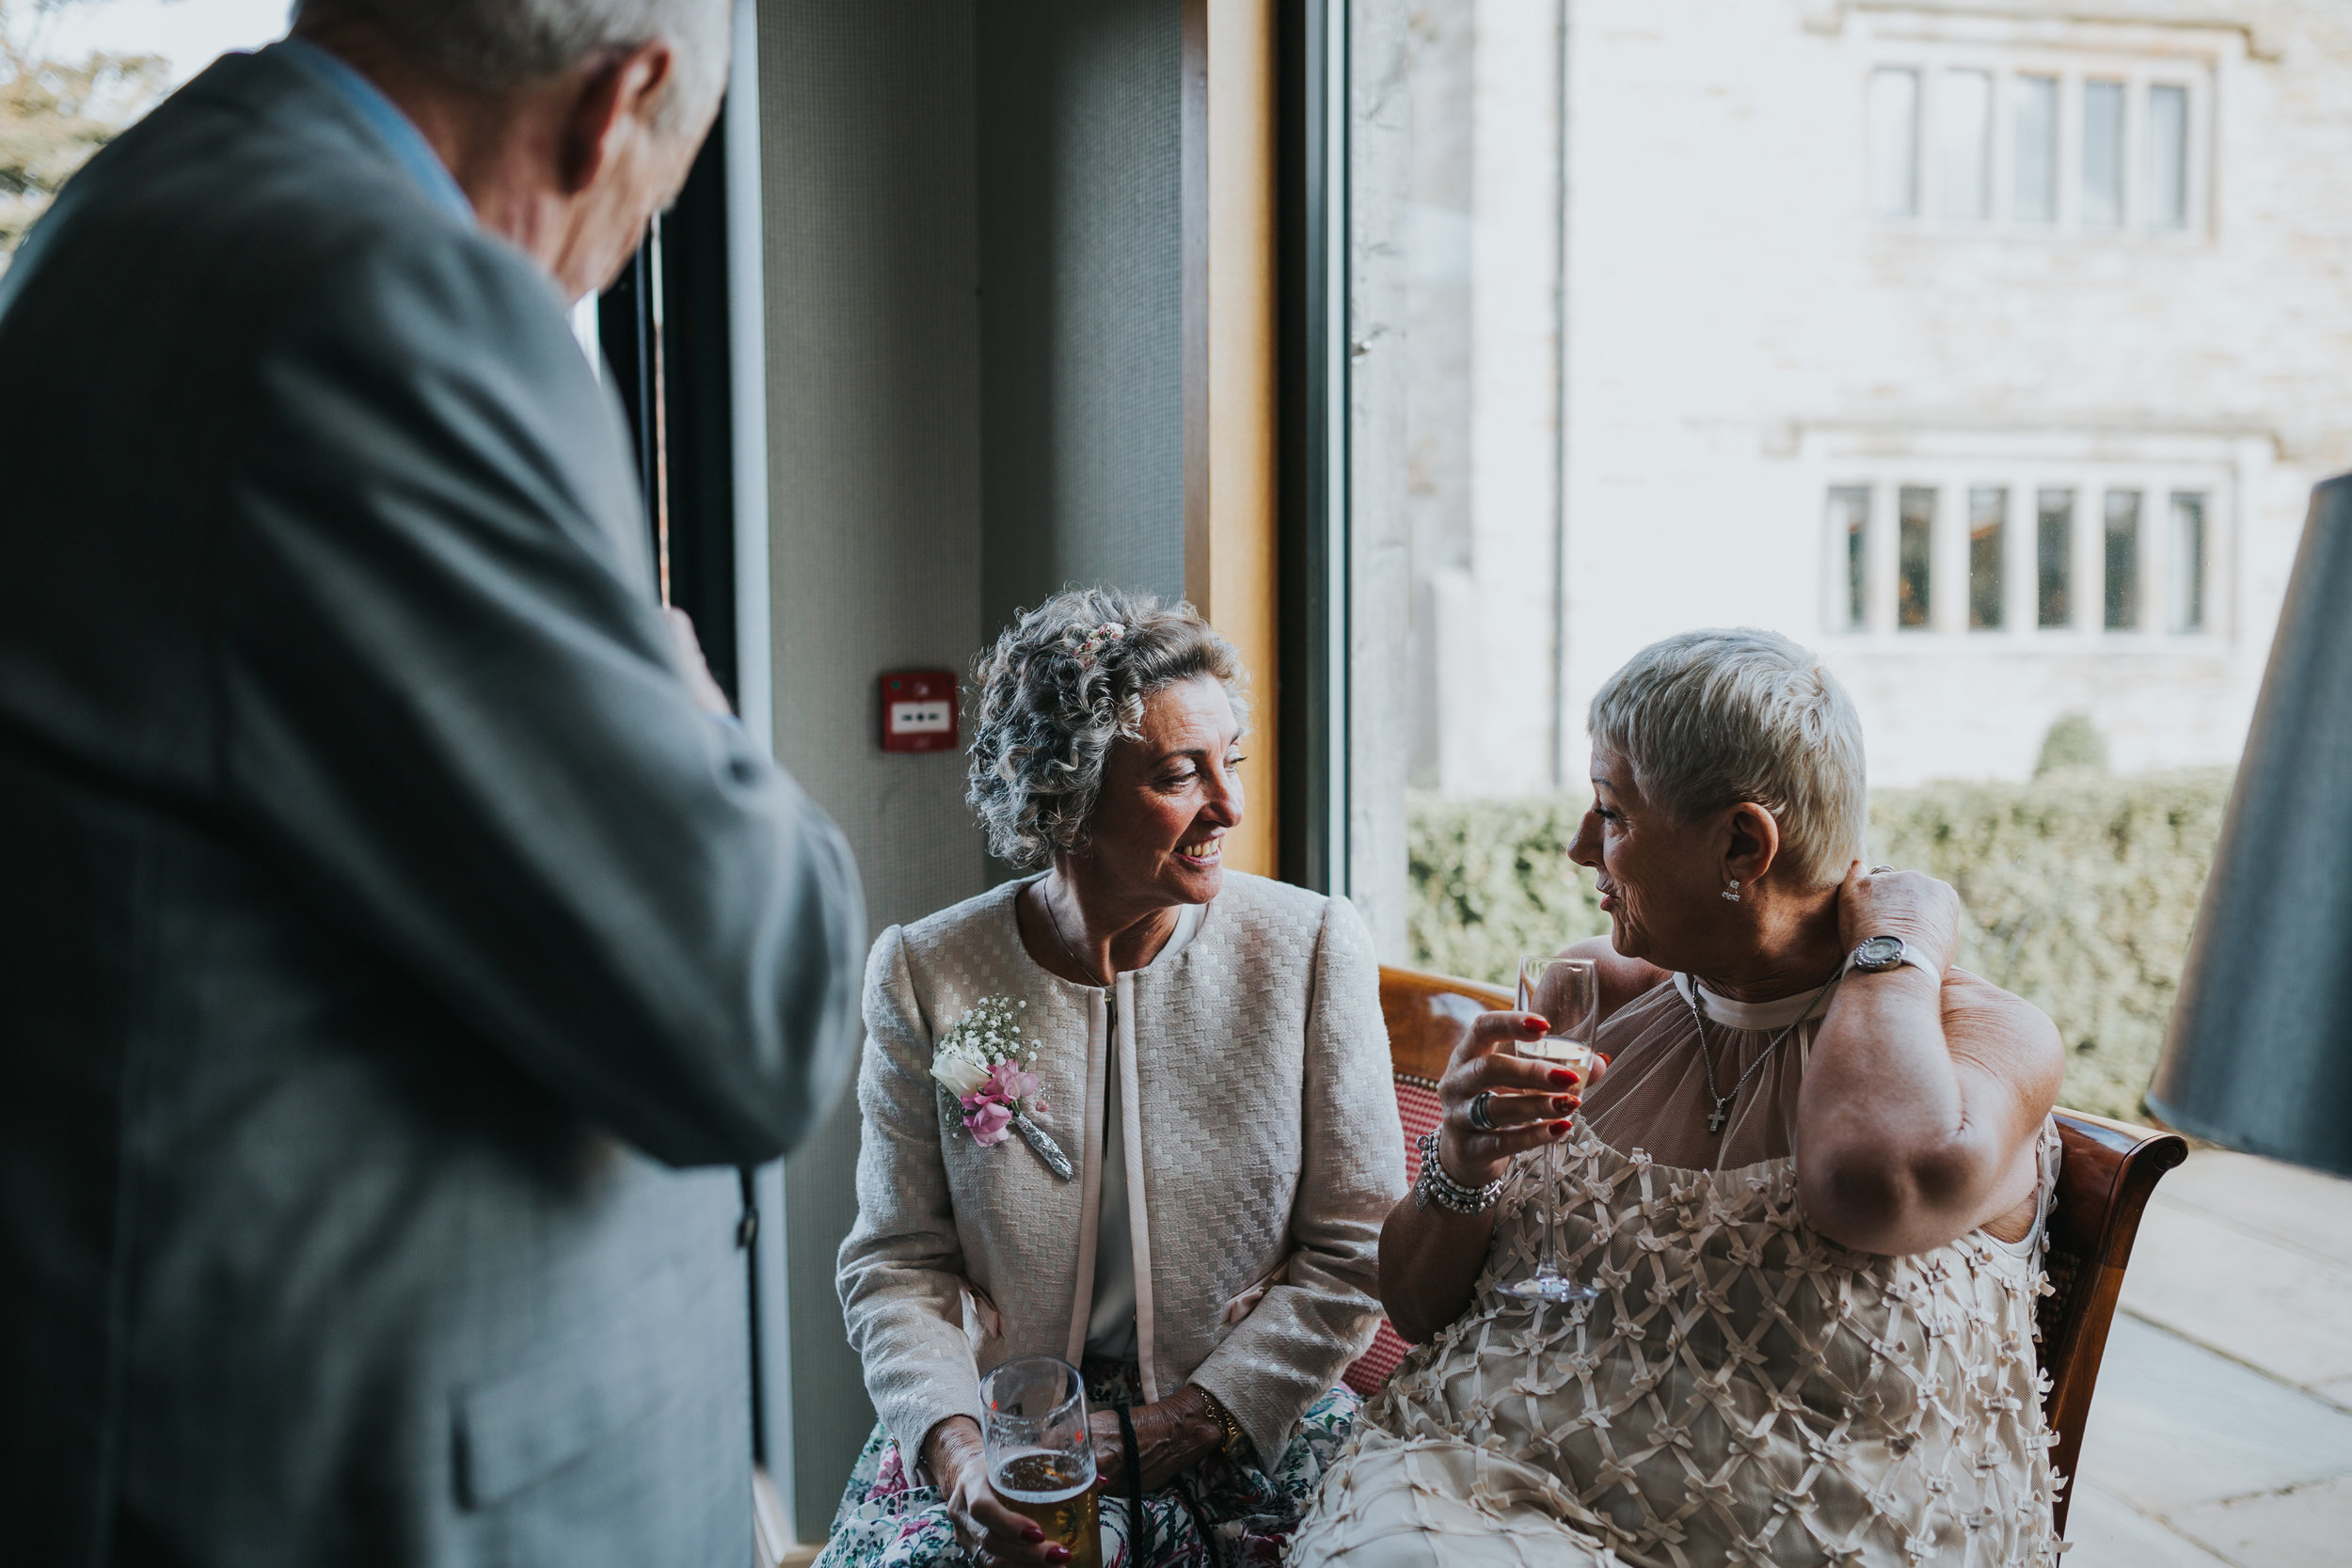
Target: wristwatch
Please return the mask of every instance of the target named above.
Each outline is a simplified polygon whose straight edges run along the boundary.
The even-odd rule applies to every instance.
[[[1929,958],[1899,937],[1882,934],[1866,939],[1856,946],[1846,961],[1845,971],[1870,974],[1887,973],[1908,964],[1916,967],[1940,982],[1942,974]]]

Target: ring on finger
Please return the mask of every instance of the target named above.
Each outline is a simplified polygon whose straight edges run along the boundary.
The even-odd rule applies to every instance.
[[[1492,1091],[1482,1091],[1471,1100],[1468,1112],[1468,1118],[1472,1128],[1482,1132],[1492,1132],[1497,1129],[1488,1113],[1488,1104],[1492,1098]]]
[[[1871,867],[1870,875],[1882,875],[1894,873],[1895,868],[1891,865],[1881,864]]]

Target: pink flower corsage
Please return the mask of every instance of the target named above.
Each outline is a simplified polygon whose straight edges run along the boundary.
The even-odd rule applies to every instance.
[[[1018,1016],[1026,1006],[1000,996],[977,1000],[936,1043],[931,1073],[959,1114],[965,1132],[979,1148],[994,1148],[1017,1131],[1061,1180],[1072,1180],[1075,1171],[1055,1140],[1035,1122],[1032,1114],[1047,1111],[1037,1075],[1026,1069],[1037,1058],[1037,1046],[1025,1038]]]

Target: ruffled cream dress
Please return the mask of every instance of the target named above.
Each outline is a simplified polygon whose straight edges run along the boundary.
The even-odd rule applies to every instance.
[[[2055,1129],[2044,1130],[2040,1202],[2027,1234],[2009,1242],[1980,1230],[1926,1253],[1892,1259],[1849,1251],[1808,1229],[1800,1212],[1789,1139],[1804,1060],[1825,1000],[1741,1005],[1676,977],[1608,1020],[1598,1044],[1613,1061],[1554,1176],[1563,1264],[1601,1294],[1576,1307],[1525,1303],[1498,1294],[1497,1284],[1534,1271],[1543,1155],[1524,1156],[1511,1175],[1488,1259],[1467,1313],[1406,1360],[1365,1415],[1293,1542],[1293,1568],[1422,1568],[1766,1565],[2042,1565],[2056,1561],[2053,1476],[2033,1340],[2042,1234],[2058,1167]],[[1727,1089],[1787,1024],[1804,1020],[1745,1084],[1722,1136],[1711,1134],[1692,1002],[1705,1007],[1719,1088]]]

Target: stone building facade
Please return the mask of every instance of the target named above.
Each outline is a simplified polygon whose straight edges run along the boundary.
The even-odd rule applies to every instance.
[[[2027,775],[2055,719],[2088,714],[2122,770],[2233,762],[2243,741],[2312,483],[2352,465],[2352,13],[2344,0],[1424,0],[1412,9],[1406,69],[1413,119],[1404,221],[1413,780],[1458,794],[1516,795],[1583,777],[1582,710],[1599,681],[1646,641],[1697,625],[1763,625],[1821,649],[1853,690],[1868,729],[1874,783]]]

